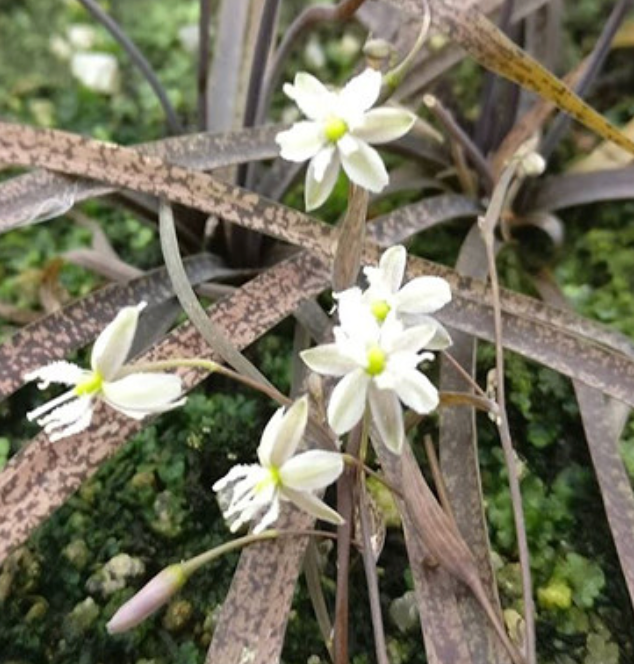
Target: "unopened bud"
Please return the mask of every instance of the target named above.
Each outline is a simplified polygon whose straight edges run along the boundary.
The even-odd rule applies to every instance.
[[[182,564],[173,564],[164,569],[147,583],[141,590],[122,606],[118,610],[107,624],[107,629],[110,634],[116,634],[125,632],[137,626],[156,611],[167,603],[186,582],[187,577]]]
[[[369,66],[375,69],[380,69],[383,63],[387,61],[391,56],[394,50],[392,45],[384,39],[373,38],[367,40],[363,48],[363,52]]]
[[[540,154],[536,152],[531,152],[521,159],[520,169],[523,175],[530,177],[536,177],[542,174],[545,170],[546,166],[546,162]]]

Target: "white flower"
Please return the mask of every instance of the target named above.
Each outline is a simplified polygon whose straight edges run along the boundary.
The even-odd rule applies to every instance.
[[[416,369],[423,360],[433,359],[433,354],[420,351],[428,346],[436,333],[436,325],[428,322],[406,329],[395,317],[389,317],[381,324],[367,307],[359,307],[353,312],[339,310],[343,325],[334,329],[335,342],[301,352],[301,357],[310,368],[318,373],[342,378],[333,390],[327,410],[329,424],[338,435],[351,430],[362,418],[368,400],[373,420],[388,448],[400,455],[405,438],[402,410],[398,399],[421,415],[436,409],[439,402],[438,392],[426,376]]]
[[[213,490],[219,493],[218,498],[232,532],[239,530],[245,523],[255,520],[264,509],[268,509],[255,528],[254,533],[261,532],[278,518],[281,501],[289,501],[315,517],[339,525],[344,522],[339,514],[314,495],[315,491],[324,488],[336,480],[343,470],[344,465],[341,455],[335,452],[312,450],[293,456],[304,434],[308,416],[308,400],[304,397],[296,401],[284,414],[284,408],[278,409],[264,430],[258,450],[259,464],[235,466],[222,478],[213,485]]]
[[[85,370],[73,363],[58,361],[29,373],[25,376],[25,380],[39,380],[38,387],[45,390],[51,382],[74,386],[71,390],[27,414],[27,418],[38,422],[53,441],[81,432],[89,426],[96,400],[101,399],[112,407],[130,417],[139,420],[151,414],[165,412],[183,404],[181,379],[175,374],[150,372],[142,373],[124,373],[122,369],[131,347],[136,331],[139,314],[146,304],[142,303],[136,306],[124,307],[98,337],[93,347],[91,358],[91,370]]]
[[[428,324],[436,327],[436,332],[425,348],[429,350],[443,350],[452,344],[448,331],[442,325],[428,314],[435,312],[451,301],[451,290],[448,282],[443,278],[432,276],[417,277],[401,287],[405,272],[407,253],[403,245],[397,245],[386,250],[382,255],[378,267],[364,267],[364,273],[370,286],[362,292],[357,286],[335,294],[339,307],[341,324],[345,328],[349,320],[354,325],[359,315],[359,307],[368,307],[378,322],[382,323],[389,316],[396,317],[406,327],[417,325]]]
[[[390,142],[406,134],[415,122],[416,116],[405,110],[385,107],[369,110],[377,100],[381,91],[382,75],[377,70],[368,69],[351,79],[343,89],[337,92],[330,91],[317,79],[308,73],[300,72],[295,77],[294,84],[285,84],[284,93],[294,100],[308,120],[298,122],[289,130],[279,133],[276,138],[283,158],[295,162],[310,160],[306,176],[305,197],[306,210],[310,211],[322,205],[331,193],[336,182],[340,164],[351,181],[373,192],[380,192],[388,183],[388,175],[379,153],[369,145]]]
[[[111,95],[118,91],[119,83],[119,67],[117,59],[112,55],[108,53],[94,52],[79,52],[73,54],[71,60],[71,74],[87,88],[95,92],[108,95]]]

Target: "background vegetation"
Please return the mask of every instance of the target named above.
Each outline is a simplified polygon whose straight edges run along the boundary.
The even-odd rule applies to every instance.
[[[117,606],[134,593],[143,581],[169,563],[218,544],[228,536],[210,488],[234,461],[249,458],[273,405],[216,378],[190,396],[186,407],[158,420],[139,434],[18,550],[0,569],[0,663],[203,662],[219,606],[225,597],[235,560],[229,556],[205,570],[164,612],[124,637],[110,638],[103,627]],[[631,610],[586,448],[571,382],[553,371],[509,354],[507,370],[511,425],[523,470],[523,492],[537,598],[540,660],[546,663],[614,664],[634,660]],[[0,114],[4,119],[69,130],[128,145],[162,137],[165,119],[152,91],[107,32],[93,22],[77,2],[0,1]],[[565,242],[556,248],[536,230],[505,248],[500,262],[504,284],[517,290],[533,293],[528,275],[537,267],[550,269],[578,312],[634,337],[634,231],[631,223],[634,203],[591,205],[565,214]],[[0,238],[0,333],[5,339],[43,308],[42,285],[58,304],[89,293],[105,279],[64,259],[64,252],[90,246],[92,233],[74,217],[64,216],[50,223],[12,231]],[[197,23],[197,1],[112,0],[104,4],[152,63],[181,118],[192,128],[196,112],[194,54],[184,42],[183,31]],[[497,575],[509,625],[522,606],[513,522],[503,460],[491,427],[480,421],[483,479]],[[381,587],[393,663],[423,663],[418,623],[410,617],[412,585],[400,530],[390,527],[381,563]],[[121,86],[113,96],[94,93],[71,78],[67,61],[54,55],[55,39],[67,40],[69,27],[88,23],[95,32],[95,48],[116,55],[121,69]],[[156,229],[119,207],[97,200],[81,205],[82,213],[96,220],[121,258],[143,270],[162,264]],[[318,33],[295,56],[290,70],[308,68],[327,80],[346,80],[359,53],[362,32],[354,26]],[[613,53],[591,101],[619,122],[634,116],[632,51]],[[567,2],[563,71],[591,49],[611,2]],[[0,469],[36,431],[23,415],[40,396],[28,386],[0,406]],[[326,661],[304,589],[298,590],[284,657],[289,663]],[[283,390],[289,385],[291,330],[283,325],[249,351],[259,367]],[[466,126],[476,117],[482,74],[472,62],[464,62],[442,84]],[[429,233],[409,247],[418,254],[453,266],[466,226],[457,223]],[[353,565],[354,664],[374,661],[359,559]],[[575,129],[551,162],[551,169],[565,169],[571,160],[586,153],[596,141],[585,130]],[[622,455],[634,478],[634,423],[629,424],[622,442]],[[482,381],[493,360],[491,347],[481,346],[479,364]],[[333,219],[346,194],[343,187],[331,205]],[[296,190],[287,202],[301,200]]]

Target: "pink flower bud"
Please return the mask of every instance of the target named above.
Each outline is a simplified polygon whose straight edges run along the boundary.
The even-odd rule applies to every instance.
[[[107,624],[107,629],[110,634],[122,633],[135,627],[168,602],[175,593],[179,591],[187,579],[183,566],[179,563],[167,567],[153,578],[136,594],[122,606],[118,610]]]

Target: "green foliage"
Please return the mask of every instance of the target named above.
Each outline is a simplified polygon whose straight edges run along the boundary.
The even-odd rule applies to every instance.
[[[585,315],[612,326],[627,334],[634,335],[634,284],[631,267],[634,260],[634,229],[621,223],[622,219],[630,217],[634,214],[634,206],[628,205],[618,213],[624,215],[610,224],[610,209],[607,205],[602,211],[602,218],[606,223],[599,228],[591,228],[575,240],[572,253],[558,269],[558,274],[566,283],[565,292],[574,304],[576,309]]]

